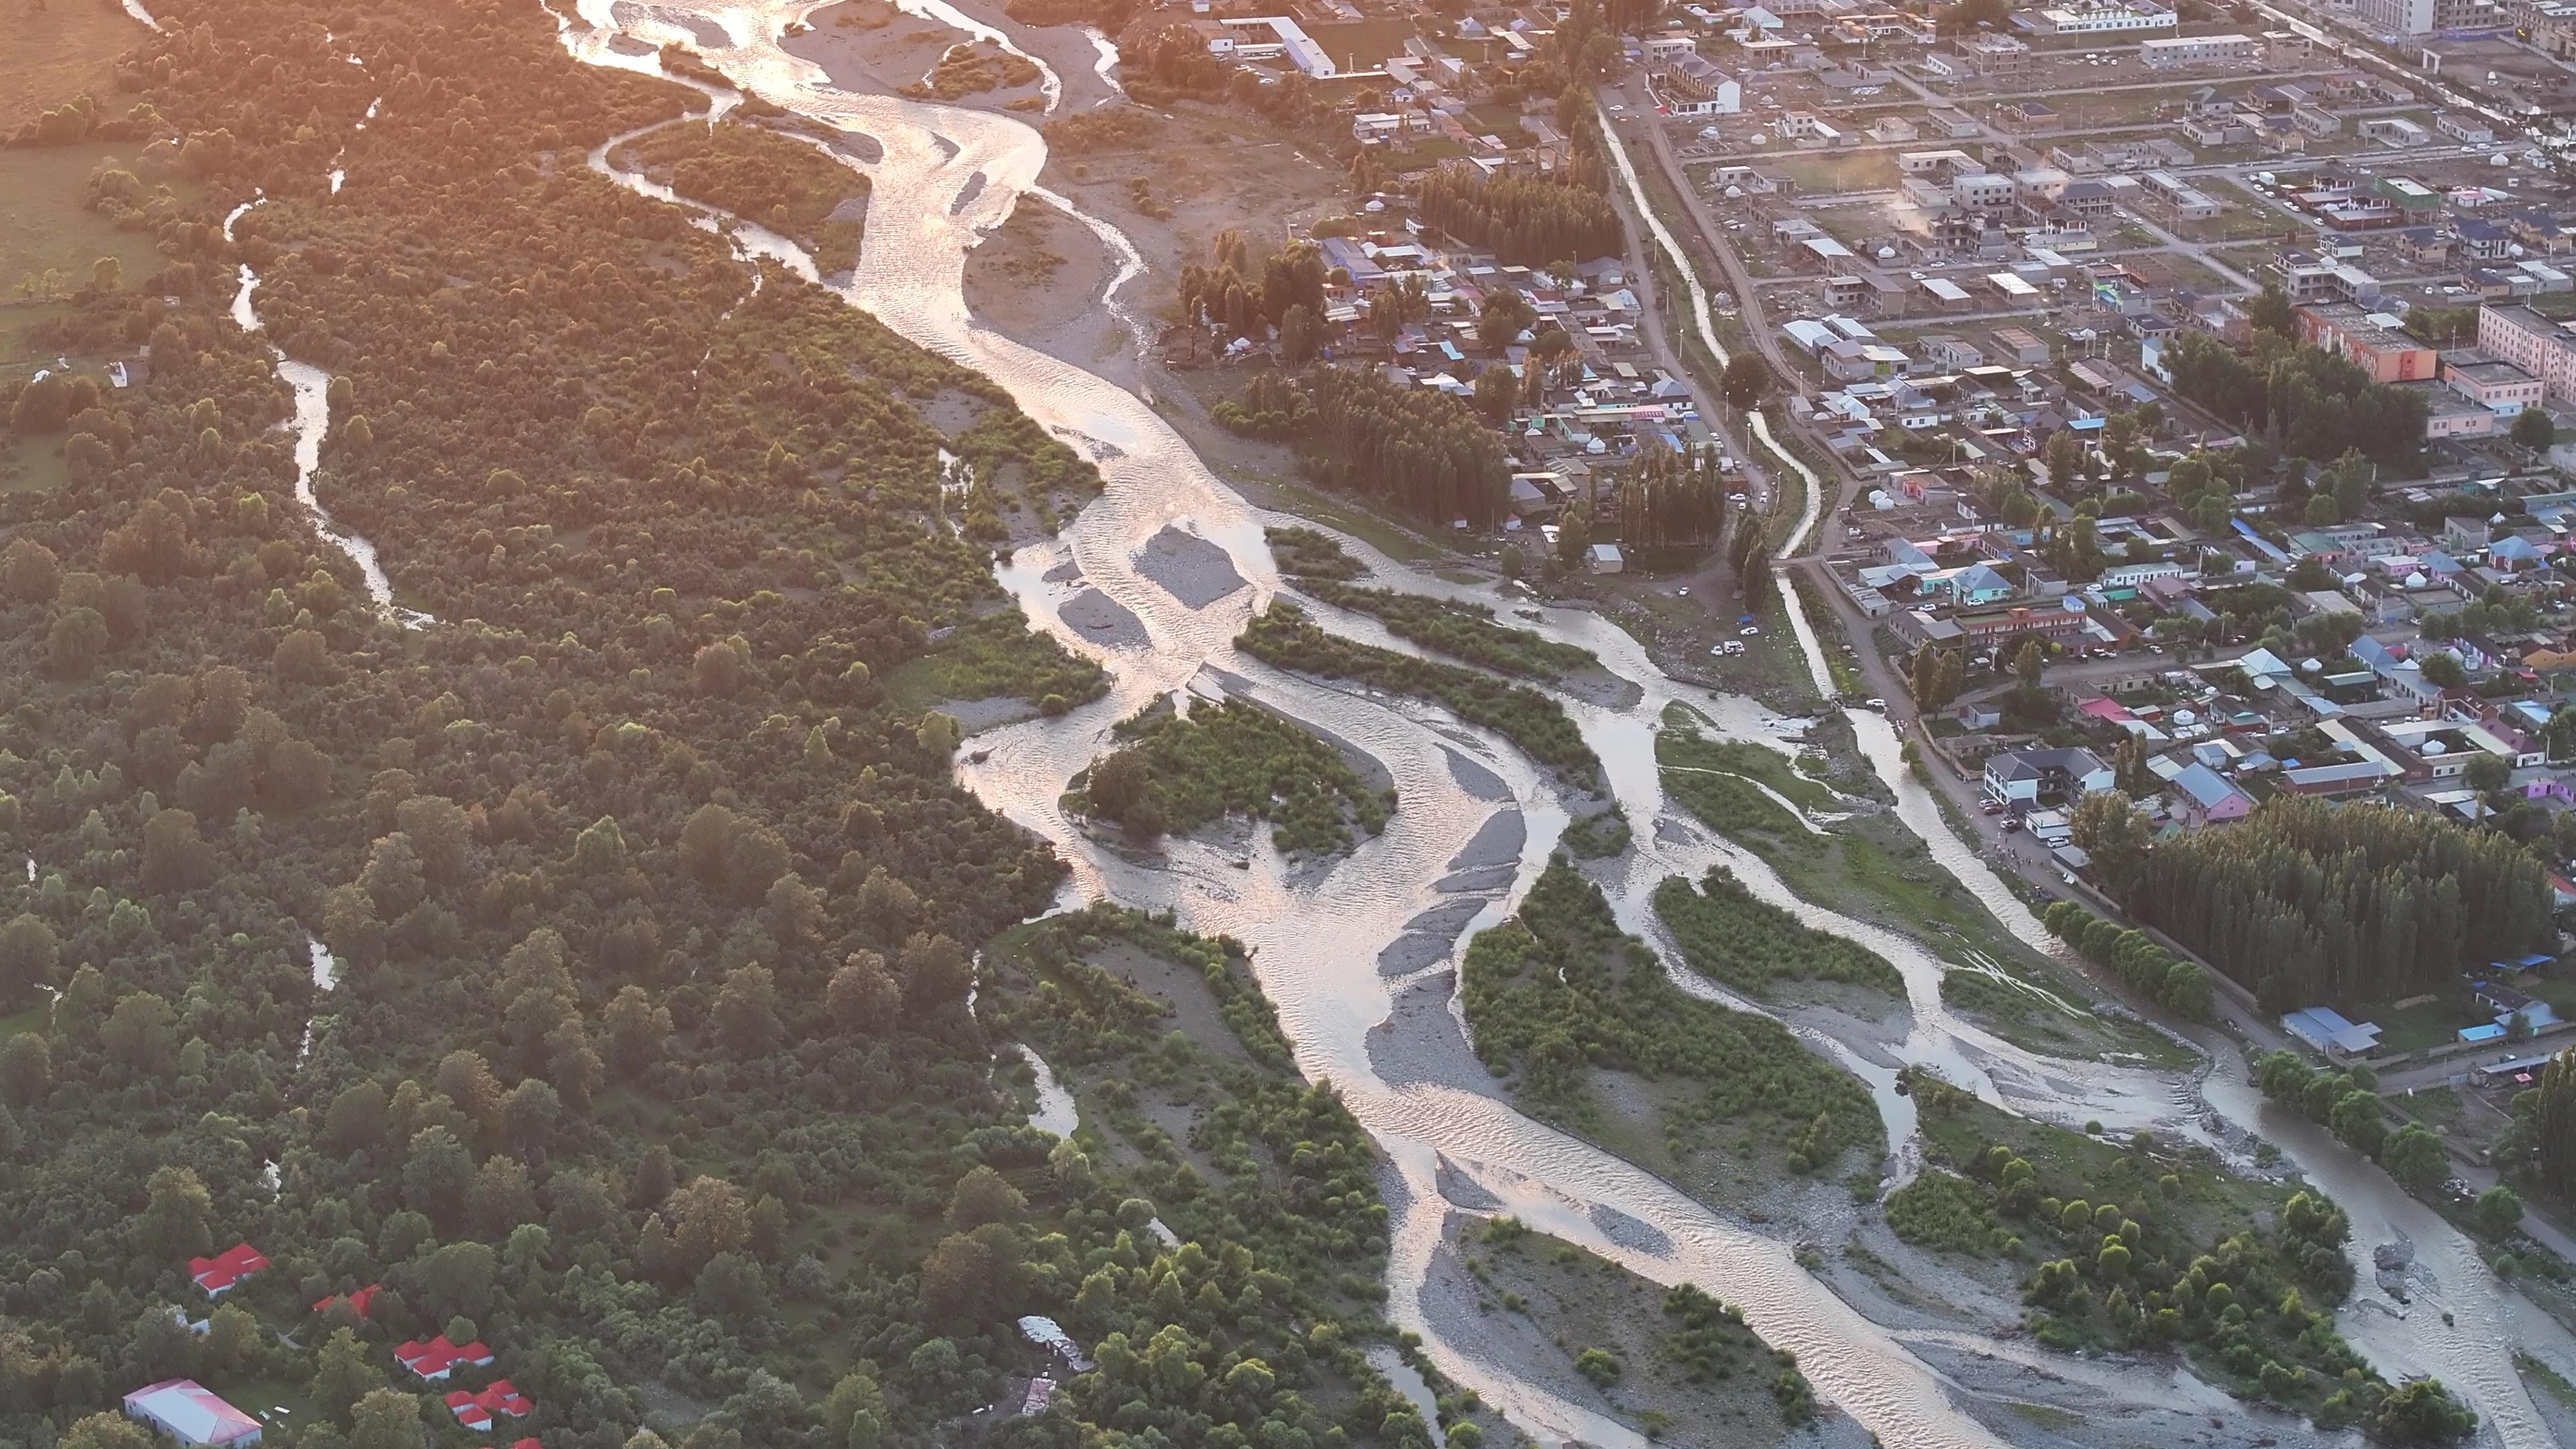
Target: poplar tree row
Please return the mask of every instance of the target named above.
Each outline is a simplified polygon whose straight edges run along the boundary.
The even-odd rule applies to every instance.
[[[2379,806],[2333,806],[2313,799],[2281,797],[2229,830],[2188,832],[2148,852],[2138,874],[2133,910],[2259,993],[2268,1009],[2287,1009],[2323,1001],[2370,1003],[2459,986],[2461,971],[2551,948],[2552,896],[2538,861],[2505,836],[2468,830],[2424,813]]]

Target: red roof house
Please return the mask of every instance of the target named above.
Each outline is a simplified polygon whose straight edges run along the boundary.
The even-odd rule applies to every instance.
[[[488,1366],[494,1362],[493,1352],[479,1340],[462,1346],[453,1345],[443,1334],[425,1343],[407,1341],[394,1349],[394,1356],[403,1366],[425,1381],[439,1381],[448,1378],[455,1368],[462,1366]]]
[[[374,1284],[344,1295],[355,1315],[363,1321],[368,1318],[371,1300],[381,1289],[381,1284]],[[328,1295],[312,1305],[314,1313],[326,1312],[334,1303],[342,1301],[342,1295]]]
[[[501,1378],[478,1394],[463,1390],[452,1391],[445,1396],[446,1403],[459,1422],[469,1429],[482,1433],[490,1428],[496,1415],[523,1418],[532,1411],[533,1404],[516,1390],[509,1380]]]
[[[271,1261],[245,1241],[212,1258],[192,1258],[189,1265],[193,1281],[211,1297],[221,1296],[242,1280],[269,1266]]]

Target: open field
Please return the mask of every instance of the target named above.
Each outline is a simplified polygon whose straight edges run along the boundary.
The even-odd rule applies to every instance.
[[[104,108],[115,107],[113,65],[115,58],[144,37],[146,31],[113,0],[57,0],[43,7],[12,6],[7,43],[0,45],[0,137],[12,133],[46,109],[88,93]]]
[[[1858,153],[1828,153],[1786,154],[1773,158],[1771,163],[1794,181],[1801,195],[1829,194],[1894,188],[1899,176],[1893,151]]]
[[[0,150],[0,375],[35,359],[27,332],[45,320],[68,311],[64,298],[88,283],[94,263],[101,257],[116,256],[130,287],[156,274],[162,264],[149,232],[121,230],[83,204],[91,174],[107,163],[129,164],[138,149],[130,144],[85,143],[72,146]]]

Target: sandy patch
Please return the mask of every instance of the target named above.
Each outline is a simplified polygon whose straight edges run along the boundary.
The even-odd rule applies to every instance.
[[[1069,597],[1058,609],[1059,616],[1069,625],[1081,630],[1086,638],[1115,647],[1143,647],[1150,643],[1150,637],[1138,617],[1124,606],[1094,588],[1086,586]]]
[[[1670,1253],[1672,1246],[1669,1236],[1650,1224],[1604,1204],[1594,1204],[1589,1211],[1590,1220],[1610,1241],[1624,1248],[1657,1256]]]
[[[1006,696],[974,700],[949,700],[938,703],[934,708],[956,719],[964,733],[970,735],[1034,717],[1037,712],[1026,700]]]
[[[1518,809],[1507,809],[1490,816],[1476,834],[1447,864],[1446,869],[1452,872],[1465,872],[1517,865],[1527,837],[1526,821]]]
[[[993,404],[958,389],[944,387],[927,398],[914,401],[913,408],[930,426],[951,439],[967,431],[991,411]]]
[[[1463,1169],[1459,1167],[1444,1154],[1437,1159],[1436,1183],[1442,1198],[1453,1205],[1471,1211],[1492,1211],[1502,1207],[1504,1201],[1487,1190]]]
[[[1380,950],[1377,963],[1379,974],[1388,977],[1406,976],[1449,959],[1454,938],[1416,932],[1401,934]]]
[[[978,321],[1023,344],[1090,368],[1124,355],[1131,334],[1100,301],[1116,269],[1107,247],[1086,227],[1039,197],[1023,194],[1006,220],[986,234],[966,257],[964,291],[969,311]]]
[[[1112,942],[1086,958],[1088,962],[1171,1007],[1170,1026],[1185,1033],[1191,1041],[1215,1055],[1234,1061],[1251,1062],[1231,1028],[1227,1025],[1215,997],[1195,968],[1122,942]]]
[[[1516,864],[1497,866],[1447,875],[1434,882],[1433,891],[1445,894],[1477,893],[1499,891],[1509,886],[1516,875],[1518,868]]]
[[[1444,746],[1442,752],[1447,761],[1451,775],[1460,788],[1472,798],[1482,802],[1497,803],[1510,800],[1512,796],[1504,780],[1492,770],[1461,752]]]
[[[1440,905],[1421,912],[1406,923],[1406,931],[1442,936],[1453,940],[1484,907],[1481,901],[1462,901]]]
[[[950,46],[968,41],[966,33],[924,17],[902,14],[880,0],[853,0],[815,13],[810,31],[784,39],[782,49],[821,68],[835,88],[860,94],[894,94],[922,79],[938,62]],[[978,97],[966,97],[957,104],[973,104]]]
[[[619,27],[631,26],[648,19],[686,30],[700,48],[710,50],[730,49],[732,42],[723,28],[710,19],[686,11],[648,4],[638,4],[631,0],[620,0],[612,6],[612,22]]]
[[[1424,978],[1396,995],[1388,1018],[1371,1029],[1366,1042],[1370,1060],[1379,1077],[1391,1086],[1426,1084],[1447,1086],[1504,1101],[1490,1071],[1476,1058],[1448,1004],[1455,973],[1442,972]]]
[[[1217,544],[1174,526],[1167,526],[1151,538],[1136,558],[1137,570],[1185,605],[1195,609],[1209,606],[1246,586],[1226,551]]]

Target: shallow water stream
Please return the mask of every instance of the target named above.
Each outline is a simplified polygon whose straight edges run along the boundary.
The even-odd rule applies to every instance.
[[[1265,516],[1213,475],[1155,410],[1119,384],[985,330],[968,315],[961,290],[964,255],[1026,197],[1040,197],[1082,220],[1123,263],[1101,304],[1144,337],[1124,292],[1143,265],[1123,234],[1037,185],[1046,154],[1040,133],[1013,116],[840,91],[776,42],[813,0],[659,5],[711,21],[731,42],[703,57],[764,100],[877,142],[865,249],[842,294],[915,342],[993,378],[1034,418],[1095,459],[1108,488],[1059,539],[1023,548],[999,573],[1031,621],[1111,669],[1111,694],[1066,715],[985,732],[961,778],[984,802],[1052,842],[1074,868],[1067,896],[1175,911],[1184,926],[1245,941],[1308,1076],[1333,1081],[1398,1171],[1389,1313],[1423,1335],[1438,1365],[1543,1439],[1641,1447],[1643,1440],[1584,1406],[1494,1370],[1426,1323],[1418,1295],[1447,1212],[1436,1170],[1444,1155],[1511,1213],[1665,1283],[1689,1280],[1734,1303],[1773,1345],[1793,1350],[1820,1394],[1890,1444],[1922,1449],[2003,1443],[1959,1407],[1954,1383],[1811,1277],[1793,1258],[1795,1225],[1757,1227],[1714,1212],[1623,1160],[1519,1115],[1480,1072],[1422,1067],[1448,1058],[1381,1033],[1399,993],[1441,972],[1441,963],[1381,974],[1379,953],[1435,908],[1475,901],[1468,933],[1501,919],[1529,886],[1577,801],[1508,746],[1426,704],[1292,676],[1235,651],[1232,640],[1282,583],[1261,537]],[[1689,703],[1723,735],[1780,747],[1759,707],[1665,678],[1634,640],[1589,611],[1543,608],[1537,631],[1593,650],[1637,695],[1625,706],[1564,697],[1635,829],[1637,846],[1602,878],[1623,923],[1657,940],[1648,895],[1661,878],[1727,864],[1760,896],[1882,952],[1904,975],[1915,1024],[1894,1055],[1932,1065],[1989,1100],[2053,1120],[2204,1135],[2182,1074],[2061,1061],[2027,1052],[1951,1015],[1937,996],[1942,964],[1909,939],[1794,898],[1762,862],[1666,805],[1653,760],[1653,736],[1666,703]],[[1333,867],[1288,873],[1267,849],[1241,871],[1232,853],[1181,841],[1151,864],[1102,849],[1062,814],[1056,800],[1127,714],[1220,674],[1237,691],[1369,753],[1393,774],[1403,801],[1387,828]],[[2517,1380],[2491,1372],[2500,1348],[2464,1349],[2416,1319],[2366,1340],[2384,1365],[2439,1371],[2517,1448],[2548,1443]],[[1856,716],[1863,749],[1899,794],[1898,813],[2016,933],[2044,946],[2036,921],[1944,823],[1926,792],[1905,775],[1886,721]],[[1187,605],[1138,567],[1138,554],[1167,529],[1195,535],[1226,553],[1243,585],[1200,608]],[[577,58],[651,72],[649,48],[694,31],[641,19],[624,47],[608,0],[585,0],[564,39]],[[1462,894],[1436,891],[1497,816],[1515,816],[1508,883]],[[1137,618],[1142,644],[1103,645],[1059,615],[1077,589],[1095,590]],[[2107,1402],[2171,1406],[2170,1371],[2087,1363]],[[2356,1165],[2327,1185],[2362,1223],[2395,1216],[2394,1189]],[[1472,592],[1352,544],[1388,586],[1450,597]],[[1877,1090],[1901,1155],[1913,1122],[1886,1066],[1844,1057]],[[787,240],[712,218],[744,247],[813,276],[812,264]],[[1309,606],[1327,630],[1408,652],[1370,618]],[[1831,692],[1815,633],[1783,590],[1819,685]],[[2261,1114],[2222,1092],[2212,1105],[2250,1127]],[[2506,1311],[2491,1284],[2457,1282],[2452,1289]],[[2576,1343],[2530,1331],[2576,1371]],[[1820,489],[1810,482],[1804,527],[1821,511]],[[614,176],[607,146],[590,160]]]

